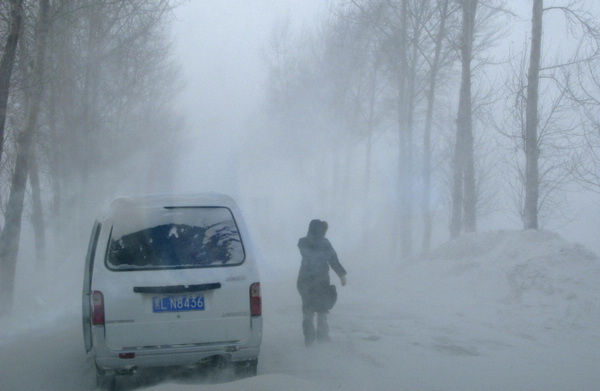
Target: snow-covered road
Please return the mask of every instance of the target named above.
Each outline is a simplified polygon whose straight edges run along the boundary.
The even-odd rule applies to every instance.
[[[259,366],[259,376],[231,383],[207,384],[206,378],[186,376],[161,382],[155,379],[119,379],[120,389],[183,390],[500,390],[594,390],[600,382],[600,307],[597,287],[600,282],[600,262],[581,248],[557,241],[557,237],[544,235],[521,239],[509,233],[492,238],[477,237],[457,248],[446,248],[443,256],[419,262],[388,273],[359,273],[350,265],[348,286],[338,288],[339,300],[330,316],[332,342],[305,348],[301,332],[301,311],[293,273],[273,275],[263,281],[264,335]],[[46,323],[41,312],[39,325],[18,330],[18,322],[0,323],[0,390],[93,390],[95,385],[93,363],[84,355],[79,314],[73,310]]]

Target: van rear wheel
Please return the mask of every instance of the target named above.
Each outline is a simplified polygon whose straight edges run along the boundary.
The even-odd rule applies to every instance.
[[[107,390],[112,391],[116,390],[116,374],[106,374],[104,371],[97,369],[96,374],[96,379],[97,387],[101,390]]]
[[[236,377],[240,378],[251,377],[258,375],[257,374],[258,359],[251,360],[240,362],[235,364],[235,373]]]

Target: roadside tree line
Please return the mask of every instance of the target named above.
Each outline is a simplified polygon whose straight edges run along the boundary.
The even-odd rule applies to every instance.
[[[487,213],[511,209],[525,229],[536,229],[561,209],[561,194],[582,185],[598,190],[600,174],[598,115],[600,92],[596,69],[600,60],[600,27],[591,1],[563,0],[531,0],[526,5],[498,0],[354,0],[333,2],[327,17],[317,29],[295,33],[286,20],[274,29],[268,52],[269,92],[266,109],[272,115],[273,127],[286,134],[288,141],[303,146],[309,139],[315,147],[310,153],[339,156],[333,182],[321,184],[337,190],[329,193],[333,197],[354,192],[363,194],[364,219],[362,236],[381,235],[381,228],[373,234],[368,196],[380,190],[371,179],[376,139],[394,140],[396,163],[390,168],[396,188],[392,222],[385,227],[399,247],[396,255],[406,259],[431,249],[434,221],[442,221],[451,239],[478,229],[478,219]],[[513,34],[523,19],[531,21],[518,37]],[[519,51],[508,47],[506,39],[523,43]]]
[[[0,3],[0,42],[2,49],[0,67],[0,210],[3,218],[0,230],[0,314],[9,310],[14,287],[14,279],[24,219],[31,219],[35,239],[36,255],[41,268],[50,251],[63,251],[77,234],[88,230],[87,216],[116,191],[131,192],[137,189],[168,184],[172,153],[180,121],[172,110],[172,101],[177,85],[177,69],[170,58],[169,23],[175,0],[82,0],[56,1],[46,0],[11,0]]]

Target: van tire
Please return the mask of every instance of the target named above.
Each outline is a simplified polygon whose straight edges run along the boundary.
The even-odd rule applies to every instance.
[[[254,359],[252,360],[244,361],[235,364],[235,373],[236,377],[240,378],[253,377],[257,375],[258,359]]]
[[[112,391],[116,390],[116,376],[115,374],[109,375],[107,375],[99,370],[97,370],[96,375],[96,379],[97,387],[101,390],[107,390]]]

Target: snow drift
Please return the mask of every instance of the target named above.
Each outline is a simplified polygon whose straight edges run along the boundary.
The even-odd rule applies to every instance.
[[[408,269],[403,279],[414,281],[426,279],[431,281],[431,287],[419,286],[422,297],[429,297],[453,310],[467,312],[473,317],[482,320],[484,315],[490,316],[498,323],[526,328],[524,322],[533,327],[570,329],[587,326],[590,316],[597,318],[600,313],[600,292],[597,288],[600,281],[600,263],[597,256],[580,245],[569,243],[556,234],[539,230],[501,231],[466,235],[439,247],[431,256]]]

